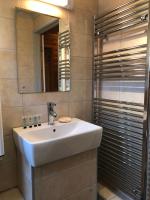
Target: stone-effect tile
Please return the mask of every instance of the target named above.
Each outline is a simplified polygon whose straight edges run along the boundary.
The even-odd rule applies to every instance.
[[[81,0],[83,1],[79,0],[75,0],[74,3],[74,10],[79,10],[80,8],[81,12],[84,10],[85,10],[89,12],[93,15],[95,15],[97,13],[98,5],[98,1],[89,1]]]
[[[88,58],[76,57],[72,57],[71,64],[71,76],[72,80],[91,80],[92,78],[92,58]]]
[[[35,115],[41,115],[41,122],[47,122],[48,120],[47,106],[45,103],[44,105],[40,105],[26,106],[23,107],[23,114],[24,116]],[[57,114],[57,118],[55,119],[57,119],[62,116],[68,116],[69,110],[68,103],[58,103],[56,106],[55,110]]]
[[[0,193],[0,200],[24,200],[21,194],[17,188],[16,188],[9,190],[5,192]]]
[[[91,187],[87,188],[86,189],[81,191],[74,195],[66,199],[63,200],[96,200],[97,191],[96,190],[96,185],[93,186],[95,187]]]
[[[1,29],[0,34],[0,49],[5,49],[14,50],[16,49],[16,45],[14,44],[16,44],[15,33],[15,24],[14,20],[5,18],[1,18],[0,16],[0,25]]]
[[[70,92],[52,92],[50,93],[46,93],[46,104],[48,102],[63,103],[70,101],[69,100],[69,96]]]
[[[69,104],[67,103],[58,103],[56,106],[55,110],[57,114],[57,120],[59,117],[68,116],[69,112]]]
[[[91,13],[86,13],[88,12],[83,10],[79,10],[75,12],[70,12],[70,25],[71,29],[73,32],[74,33],[83,34],[85,37],[86,33],[88,35],[93,35],[93,29],[94,23],[93,25],[94,21],[92,16],[91,18]]]
[[[117,192],[114,192],[110,190],[110,189],[103,185],[99,184],[98,185],[98,191],[100,198],[100,199],[105,200],[124,200],[120,197],[119,197]],[[126,196],[125,199],[127,198],[128,199]]]
[[[2,106],[22,106],[22,95],[18,93],[18,85],[17,80],[13,79],[0,79],[0,93],[2,100]]]
[[[77,101],[79,102],[74,102],[73,104],[72,101],[69,105],[69,116],[82,119],[84,118],[83,107],[82,108],[83,102],[81,101]]]
[[[14,143],[13,136],[11,135],[7,135],[5,136],[4,137],[4,142],[5,150],[5,154],[2,161],[5,162],[12,161],[16,160],[16,148]]]
[[[24,106],[23,109],[23,115],[25,116],[40,115],[41,117],[41,122],[46,122],[47,120],[47,106],[45,105],[38,105],[40,106],[34,105],[36,106]]]
[[[82,118],[86,121],[91,122],[92,120],[92,114],[91,116],[92,110],[92,102],[90,101],[85,101],[83,102],[83,106],[84,118]]]
[[[106,200],[110,200],[115,197],[115,194],[110,190],[108,188],[101,185],[100,186],[98,189],[99,194],[102,199]]]
[[[91,57],[92,59],[92,36],[90,35],[85,35],[77,33],[72,33],[71,36],[71,52],[72,56],[76,56],[80,57],[87,58]]]
[[[35,93],[31,94],[23,94],[23,106],[33,106],[44,105],[46,102],[46,94],[42,93],[44,94],[40,93]]]
[[[0,16],[2,17],[14,19],[15,15],[15,8],[17,0],[9,0],[5,1],[1,0],[0,3]]]
[[[17,185],[17,177],[16,173],[17,175],[16,168],[17,170],[16,165],[16,160],[8,162],[3,162],[3,160],[0,160],[0,192],[6,190],[6,188],[8,189],[13,187]]]
[[[7,135],[12,134],[12,130],[13,128],[21,126],[22,122],[23,108],[21,107],[3,107],[2,109],[3,123],[4,135]]]
[[[86,80],[72,80],[72,89],[70,93],[69,94],[70,99],[68,100],[71,102],[77,101],[81,101],[85,100],[86,101],[91,100],[92,96],[92,81],[90,80],[84,81]]]
[[[16,59],[16,55],[15,51],[1,50],[0,51],[0,78],[15,79],[17,78],[17,68]]]
[[[74,102],[73,104],[72,101],[69,105],[69,114],[72,118],[73,117],[79,118],[83,120],[88,121],[90,122],[91,120],[91,109],[92,105],[91,101],[77,101],[79,102]]]
[[[39,93],[27,94],[23,94],[23,105],[25,106],[46,105],[48,101],[49,102],[55,102],[56,104],[59,103],[63,103],[68,102],[68,100],[70,92],[53,92],[49,93]]]

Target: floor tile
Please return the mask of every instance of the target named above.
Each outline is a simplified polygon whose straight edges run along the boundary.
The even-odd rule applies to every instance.
[[[15,188],[10,190],[9,190],[5,192],[0,193],[0,200],[23,200],[23,198],[21,194],[17,188]]]
[[[105,200],[109,200],[115,197],[115,195],[112,191],[105,187],[100,187],[99,191],[100,197],[101,197]]]
[[[99,196],[100,200],[123,200],[119,197],[109,189],[106,187],[100,184],[98,184],[98,192],[100,196],[100,198]]]

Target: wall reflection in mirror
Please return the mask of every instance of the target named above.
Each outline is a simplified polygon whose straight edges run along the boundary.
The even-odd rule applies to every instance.
[[[62,28],[63,31],[60,30],[60,19],[56,18],[46,15],[23,10],[16,9],[16,25],[17,47],[17,51],[18,73],[18,87],[20,93],[34,93],[43,92],[66,91],[70,91],[70,33],[68,29]]]

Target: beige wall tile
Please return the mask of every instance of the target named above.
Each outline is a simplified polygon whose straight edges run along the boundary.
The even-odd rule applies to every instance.
[[[93,16],[92,18],[91,13],[86,12],[88,11],[81,10],[77,10],[77,12],[70,12],[70,23],[71,31],[72,29],[73,33],[82,34],[85,36],[85,34],[89,35],[93,35],[93,28],[94,24],[92,23],[94,23]]]
[[[18,127],[21,126],[22,122],[23,108],[21,107],[3,107],[2,109],[3,123],[4,135],[12,134],[12,130],[14,127]]]
[[[34,105],[32,106],[24,106],[23,109],[23,115],[25,116],[40,115],[41,117],[41,122],[46,122],[47,120],[47,106],[45,105],[37,105],[39,106]]]
[[[15,16],[15,8],[14,10],[17,0],[10,0],[4,1],[6,0],[1,0],[0,3],[0,17],[10,18],[14,18]]]
[[[41,121],[43,122],[47,122],[48,121],[47,106],[45,103],[44,105],[40,105],[26,106],[23,108],[23,114],[26,116],[33,115],[37,114],[38,116],[40,113],[41,117]],[[69,112],[69,110],[68,103],[58,103],[56,107],[55,108],[56,114],[57,112],[57,116],[56,120],[57,119],[62,116],[68,116]]]
[[[85,83],[85,95],[83,99],[86,101],[88,101],[92,100],[92,80],[87,80]]]
[[[89,79],[91,80],[92,78],[92,58],[88,58],[76,57],[72,57],[71,64],[71,76],[72,80],[88,80],[86,79],[90,80]]]
[[[50,92],[52,93],[48,93],[44,94],[46,95],[46,103],[49,102],[55,102],[56,104],[59,103],[68,102],[69,100],[69,96],[70,92]]]
[[[78,80],[72,80],[71,85],[71,92],[69,94],[69,98],[70,102],[78,101],[83,100],[83,96],[85,96],[85,86],[84,81],[80,80],[76,81]]]
[[[13,187],[17,185],[16,167],[16,161],[4,162],[4,164],[1,160],[0,165],[0,192],[6,190],[6,188],[8,189]]]
[[[58,103],[55,109],[57,114],[57,119],[60,117],[64,116],[68,116],[69,114],[69,104],[67,103]]]
[[[79,0],[74,0],[73,4],[74,2],[74,10],[79,10],[77,9],[85,10],[89,12],[91,12],[91,14],[95,15],[97,12],[98,6],[98,2],[97,1],[93,1],[81,0],[83,1]]]
[[[84,116],[83,120],[90,122],[92,121],[92,114],[91,116],[92,110],[92,102],[90,101],[84,101],[83,104],[83,110]]]
[[[23,94],[23,105],[26,106],[40,105],[44,105],[46,102],[46,95],[44,92],[43,94],[39,93],[34,93],[32,94]]]
[[[72,32],[71,39],[71,52],[72,56],[87,57],[85,58],[90,57],[92,58],[92,36],[88,35],[78,34]]]
[[[92,96],[92,81],[88,80],[87,81],[83,80],[72,80],[72,85],[71,89],[72,87],[70,94],[69,93],[70,98],[70,102],[85,100],[90,100]]]
[[[7,50],[9,51],[4,50],[0,50],[0,78],[15,79],[17,78],[17,68],[16,59],[16,55],[15,51],[11,51]]]
[[[1,18],[0,16],[0,28],[1,26],[0,33],[0,49],[7,49],[12,50],[16,49],[16,45],[15,30],[15,24],[14,20],[5,18]]]
[[[81,119],[84,119],[83,106],[83,102],[81,101],[77,101],[79,102],[70,102],[69,107],[69,114],[72,118],[73,117]]]
[[[71,92],[53,92],[49,93],[39,93],[27,94],[23,94],[23,104],[24,106],[39,105],[46,105],[48,101],[49,102],[55,102],[56,104],[59,103],[68,102],[69,94]],[[57,105],[56,106],[57,108]]]
[[[11,161],[15,161],[16,159],[16,148],[14,142],[13,137],[12,135],[8,135],[4,137],[4,142],[5,150],[5,154],[2,161],[5,162]]]
[[[91,122],[91,115],[92,109],[92,105],[91,101],[80,101],[76,102],[73,103],[72,101],[69,105],[69,114],[71,117],[75,117],[83,120]]]
[[[22,97],[18,92],[18,85],[17,80],[13,79],[0,79],[0,93],[2,100],[2,105],[5,106],[22,106]]]

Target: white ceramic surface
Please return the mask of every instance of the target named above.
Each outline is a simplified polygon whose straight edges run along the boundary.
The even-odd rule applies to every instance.
[[[31,165],[31,166],[35,167],[61,159],[86,151],[96,148],[100,145],[101,140],[102,136],[102,127],[97,126],[79,119],[73,118],[72,122],[64,124],[64,123],[55,122],[55,125],[47,125],[47,123],[43,123],[41,127],[29,128],[25,129],[21,128],[13,128],[15,142],[17,146],[20,151],[26,158]]]

